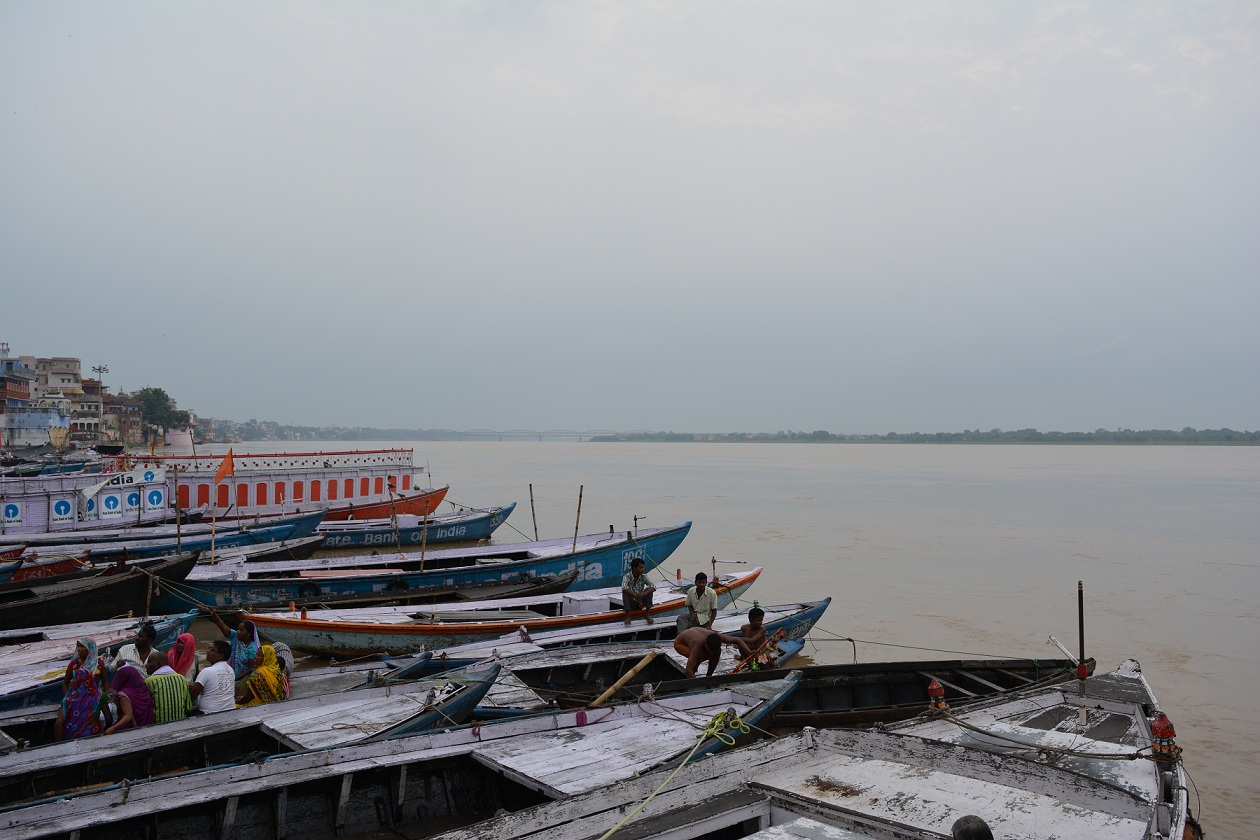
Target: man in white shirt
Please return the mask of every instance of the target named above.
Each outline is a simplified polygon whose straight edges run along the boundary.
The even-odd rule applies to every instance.
[[[131,665],[140,669],[144,674],[148,657],[153,651],[153,644],[157,636],[156,627],[150,622],[145,622],[138,630],[133,642],[121,647],[110,665],[110,671],[114,672],[124,665]]]
[[[680,635],[688,629],[694,627],[711,628],[716,615],[718,601],[716,591],[707,585],[708,581],[706,573],[701,572],[695,576],[695,586],[689,590],[685,602],[688,614],[678,616],[676,621],[677,633]]]
[[[209,643],[205,657],[210,664],[199,672],[195,682],[190,688],[190,695],[197,705],[197,709],[206,714],[235,709],[235,675],[228,661],[231,651],[229,643],[225,640],[219,639]]]

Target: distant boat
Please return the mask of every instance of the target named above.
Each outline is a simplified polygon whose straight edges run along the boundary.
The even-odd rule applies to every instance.
[[[317,508],[328,509],[326,520],[387,518],[400,514],[435,515],[449,488],[422,488],[417,480],[423,475],[414,465],[412,448],[322,452],[234,454],[232,473],[221,481],[215,480],[225,455],[137,455],[127,458],[132,467],[164,467],[173,474],[178,469],[177,501],[180,507],[212,506],[217,519],[272,517]]]
[[[322,522],[317,530],[326,536],[325,548],[417,546],[453,542],[472,542],[490,538],[512,513],[516,503],[500,507],[493,507],[482,510],[467,510],[424,517],[411,514],[381,519],[357,519]]]

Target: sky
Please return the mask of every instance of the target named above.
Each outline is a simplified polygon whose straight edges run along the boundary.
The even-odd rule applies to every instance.
[[[111,390],[156,386],[202,416],[320,425],[464,429],[903,432],[975,429],[1260,428],[1260,3],[773,2],[70,2],[11,0],[0,5],[0,332],[14,355],[81,357],[85,372],[104,363]]]

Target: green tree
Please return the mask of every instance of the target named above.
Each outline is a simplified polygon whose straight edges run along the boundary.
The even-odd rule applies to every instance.
[[[147,426],[165,431],[174,428],[181,428],[188,425],[190,419],[189,412],[175,409],[175,403],[162,388],[145,387],[129,395],[140,405],[143,421]]]

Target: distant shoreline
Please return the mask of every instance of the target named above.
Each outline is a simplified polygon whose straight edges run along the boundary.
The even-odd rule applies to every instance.
[[[460,431],[446,429],[430,430],[283,426],[270,423],[254,423],[252,429],[238,428],[230,440],[242,442],[284,441],[339,442],[374,441],[420,442],[429,441],[563,441],[607,443],[780,443],[899,444],[951,444],[990,445],[999,444],[1096,445],[1235,446],[1260,445],[1260,431],[1237,431],[1230,429],[1135,430],[1125,429],[1088,432],[1041,432],[1035,429],[918,433],[889,433],[881,435],[834,434],[826,431],[758,433],[659,432],[655,431],[614,432],[607,430],[580,431],[561,429],[541,431],[521,429],[502,431],[479,429]],[[230,441],[220,440],[197,443],[226,443]]]

